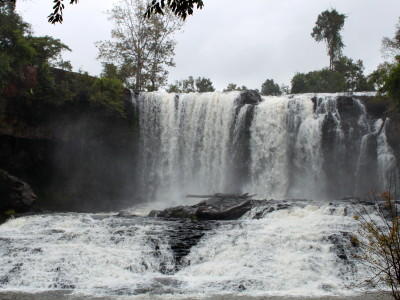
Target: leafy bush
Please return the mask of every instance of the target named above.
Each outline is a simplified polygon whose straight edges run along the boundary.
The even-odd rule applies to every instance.
[[[372,277],[367,282],[373,285],[387,284],[391,289],[392,296],[397,300],[400,300],[400,217],[396,206],[396,202],[393,198],[390,192],[385,192],[380,195],[383,200],[383,205],[380,205],[374,193],[374,198],[376,203],[377,211],[379,217],[377,218],[368,213],[364,206],[363,211],[357,211],[356,219],[359,220],[361,227],[360,233],[363,239],[356,242],[364,250],[362,255],[358,257],[364,262],[372,273]]]

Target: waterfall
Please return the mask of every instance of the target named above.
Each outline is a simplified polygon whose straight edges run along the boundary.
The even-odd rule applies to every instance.
[[[236,116],[235,105],[231,94],[213,93],[199,94],[195,93],[182,95],[178,98],[171,94],[163,93],[140,94],[138,102],[140,114],[140,160],[141,164],[140,168],[143,190],[157,199],[164,197],[180,197],[186,193],[200,193],[207,192],[215,193],[225,189],[230,167],[229,161],[230,157],[231,134]]]
[[[246,102],[239,92],[223,93],[193,93],[177,95],[163,92],[140,93],[136,100],[139,112],[140,128],[140,165],[141,191],[154,200],[182,202],[185,194],[211,194],[219,192],[246,192],[258,194],[258,198],[275,198],[337,199],[346,196],[364,196],[372,189],[378,190],[387,188],[390,173],[395,160],[383,132],[377,137],[376,124],[377,120],[369,117],[363,104],[356,98],[341,94],[311,94],[280,96],[264,96],[259,103]]]

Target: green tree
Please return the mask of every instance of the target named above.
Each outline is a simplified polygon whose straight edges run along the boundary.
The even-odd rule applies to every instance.
[[[276,83],[275,83],[273,79],[268,79],[262,84],[261,91],[261,95],[270,95],[274,96],[281,95],[282,93],[280,89],[280,86]]]
[[[368,83],[376,89],[379,93],[383,93],[385,92],[384,87],[385,82],[393,65],[387,62],[378,65],[377,69],[372,72],[367,78]]]
[[[198,77],[195,81],[196,89],[196,91],[201,93],[204,92],[214,92],[215,90],[211,81],[209,78],[202,77]]]
[[[183,80],[177,85],[181,87],[181,92],[186,93],[195,92],[196,90],[195,85],[195,81],[193,77],[191,76],[189,76],[188,79]]]
[[[231,83],[227,84],[229,85],[222,91],[224,92],[239,91],[243,91],[247,90],[247,87],[243,85],[241,87],[236,85],[237,84]]]
[[[341,56],[342,50],[344,46],[340,32],[344,24],[346,17],[344,14],[340,14],[334,9],[330,10],[326,10],[319,15],[315,26],[312,31],[311,36],[318,42],[322,41],[326,42],[327,48],[327,52],[330,58],[329,70],[333,70],[334,62]]]
[[[55,66],[61,59],[61,53],[66,50],[71,52],[71,49],[66,45],[62,43],[59,39],[55,39],[49,36],[38,37],[28,36],[27,41],[35,51],[33,58],[30,63],[30,64],[35,66],[39,66],[43,63],[47,62]]]
[[[98,57],[108,63],[115,63],[124,75],[126,79],[126,85],[137,90],[156,90],[160,87],[166,84],[168,72],[167,68],[175,65],[173,61],[174,50],[176,42],[173,38],[173,34],[182,27],[182,22],[169,12],[162,15],[152,15],[148,20],[144,16],[146,8],[144,0],[122,0],[109,12],[109,18],[113,21],[115,26],[111,33],[112,37],[112,41],[104,41],[95,43],[99,50]]]
[[[166,91],[169,93],[182,93],[182,92],[179,86],[179,82],[177,81],[176,80],[175,84],[170,84],[167,89]]]
[[[354,91],[369,91],[374,90],[373,86],[369,83],[364,75],[364,66],[362,60],[357,60],[355,63],[352,59],[345,56],[343,56],[334,62],[334,71],[338,72],[344,76],[346,83],[345,89],[343,91],[353,92]]]
[[[30,64],[31,60],[35,54],[35,50],[24,36],[30,32],[30,28],[29,24],[25,23],[19,15],[15,13],[13,5],[8,2],[0,2],[0,89],[2,90],[9,79],[22,77],[22,68],[26,65]]]
[[[396,25],[396,27],[395,36],[392,38],[384,37],[382,41],[382,46],[381,50],[384,57],[389,58],[394,58],[398,55],[400,55],[400,19],[399,17],[399,21]]]
[[[346,81],[345,77],[340,73],[326,68],[318,71],[314,71],[307,73],[296,73],[291,81],[292,86],[291,89],[291,93],[329,93],[342,92],[346,90]]]
[[[65,61],[62,59],[61,59],[53,65],[56,65],[54,66],[61,69],[67,71],[71,72],[73,69],[72,65],[70,61]]]
[[[207,92],[211,92],[215,91],[212,82],[209,78],[201,77],[196,78],[195,80],[193,76],[189,76],[188,78],[183,80],[177,81],[176,80],[174,84],[170,84],[167,89],[167,92],[174,93],[181,93],[200,92],[198,93]]]
[[[396,105],[396,106],[399,112],[400,110],[400,55],[396,57],[396,63],[390,70],[385,80],[384,85],[384,89],[387,93],[389,97],[393,100]]]

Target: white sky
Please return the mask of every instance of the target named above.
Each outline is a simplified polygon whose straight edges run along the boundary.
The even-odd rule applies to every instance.
[[[400,0],[204,0],[205,7],[201,10],[195,10],[194,15],[187,18],[183,31],[176,36],[177,44],[175,54],[176,67],[170,69],[169,82],[186,78],[191,75],[195,77],[203,76],[211,79],[216,89],[221,90],[231,82],[251,88],[260,88],[265,79],[274,79],[276,83],[290,85],[290,80],[296,72],[306,72],[322,68],[329,65],[325,44],[316,42],[310,35],[319,14],[326,9],[334,8],[339,12],[347,15],[342,36],[346,46],[343,51],[344,55],[354,59],[362,59],[366,68],[364,73],[369,74],[383,61],[380,51],[381,40],[384,36],[393,37],[400,13]],[[101,71],[101,62],[96,60],[98,49],[93,45],[97,41],[110,39],[111,22],[107,20],[106,10],[111,8],[115,0],[80,0],[77,5],[69,5],[69,0],[65,0],[64,24],[51,25],[47,21],[47,16],[52,10],[52,0],[17,0],[17,11],[22,14],[24,20],[32,25],[35,35],[49,35],[60,39],[72,49],[72,53],[65,53],[63,57],[71,62],[75,70],[81,69],[97,76]]]

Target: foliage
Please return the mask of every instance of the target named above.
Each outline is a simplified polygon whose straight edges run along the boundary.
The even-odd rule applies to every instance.
[[[144,16],[145,17],[150,19],[152,15],[159,14],[163,15],[168,8],[173,14],[174,14],[184,20],[186,19],[187,15],[192,15],[195,5],[197,9],[202,9],[204,5],[202,0],[153,0],[148,3]],[[53,12],[49,14],[48,18],[48,22],[54,24],[63,22],[63,10],[65,9],[65,5],[63,3],[64,0],[52,0],[54,4],[53,7]],[[70,4],[78,3],[78,0],[70,0]],[[10,0],[9,2],[15,4],[15,0]]]
[[[200,77],[196,79],[195,83],[196,87],[196,91],[201,93],[202,92],[214,92],[215,90],[211,81],[209,78],[202,77],[201,79]]]
[[[0,80],[0,88],[1,94],[6,85],[10,80],[17,84],[24,81],[24,69],[27,66],[33,66],[39,68],[49,63],[56,63],[56,59],[60,59],[62,50],[71,50],[59,40],[47,36],[41,37],[35,37],[31,35],[30,26],[22,20],[22,18],[14,11],[11,4],[2,2],[0,4]]]
[[[222,91],[224,92],[239,91],[243,91],[247,90],[247,87],[243,85],[241,87],[236,85],[237,84],[231,83],[227,84],[229,85]]]
[[[277,96],[282,94],[280,87],[276,82],[275,84],[273,79],[268,79],[262,84],[261,91],[261,95],[268,95]]]
[[[54,24],[58,22],[61,23],[63,22],[63,11],[65,7],[63,3],[63,0],[53,0],[54,4],[53,8],[53,12],[48,16],[48,22]],[[76,3],[79,1],[77,0],[70,0],[70,4]]]
[[[65,61],[62,59],[61,59],[54,64],[55,66],[56,67],[66,71],[70,71],[71,72],[73,68],[71,62],[69,61]]]
[[[385,77],[385,81],[383,89],[387,92],[389,97],[393,100],[399,110],[400,108],[400,56],[396,57],[397,62],[390,70],[386,78]]]
[[[124,102],[120,100],[123,99],[123,91],[124,89],[122,81],[117,78],[102,77],[95,79],[91,87],[91,92],[89,97],[89,101],[96,107],[103,107],[107,108],[111,112],[116,113],[122,117],[125,117],[125,114],[124,107],[125,109]]]
[[[45,62],[54,62],[61,59],[61,52],[65,50],[70,51],[72,50],[66,45],[62,43],[59,39],[55,39],[51,37],[47,36],[39,37],[28,36],[27,41],[35,51],[35,54],[30,62],[30,64],[34,66],[38,66]]]
[[[355,63],[352,59],[345,56],[343,56],[334,61],[334,70],[338,72],[343,75],[346,82],[345,91],[352,91],[350,92],[359,91],[370,91],[375,89],[367,80],[363,73],[364,71],[364,66],[362,60],[357,60]]]
[[[364,68],[363,63],[360,59],[355,62],[350,58],[343,56],[334,61],[333,66],[333,70],[326,68],[304,74],[305,73],[297,73],[292,79],[292,86],[291,93],[298,93],[321,92],[325,93],[344,92],[366,91],[370,91],[374,90],[374,84],[371,79],[369,80],[364,75]]]
[[[152,0],[149,4],[146,11],[145,16],[148,18],[150,18],[152,14],[165,14],[166,7],[172,11],[175,15],[185,20],[188,15],[193,15],[193,9],[196,4],[196,9],[202,9],[204,5],[202,0]]]
[[[329,70],[327,67],[323,69],[318,71],[314,71],[307,73],[296,73],[291,81],[292,86],[291,89],[291,93],[332,93],[344,91],[346,86],[346,81],[343,75],[336,71]]]
[[[87,103],[82,106],[101,108],[121,118],[124,114],[123,86],[121,79],[111,79],[106,77],[98,79],[84,74],[68,73],[51,67],[55,65],[71,70],[71,63],[61,60],[61,52],[70,49],[59,40],[48,36],[40,37],[32,36],[29,25],[23,21],[19,15],[13,10],[13,6],[8,3],[0,2],[0,96],[4,95],[5,86],[11,86],[19,93],[7,95],[8,99],[1,104],[2,112],[17,114],[22,121],[32,125],[44,122],[57,112],[60,112],[66,108],[79,103]],[[33,71],[30,73],[26,70]]]
[[[327,45],[327,52],[330,58],[330,70],[333,70],[333,65],[336,60],[341,56],[342,50],[344,46],[341,35],[340,36],[340,31],[344,25],[344,23],[346,16],[338,13],[335,9],[327,10],[323,12],[319,15],[315,26],[312,31],[311,36],[318,42],[325,41]]]
[[[111,33],[112,37],[112,41],[103,41],[96,44],[99,50],[98,58],[105,60],[106,64],[115,63],[125,81],[126,86],[134,88],[136,90],[156,90],[166,84],[168,72],[166,67],[171,67],[175,65],[173,61],[174,49],[176,43],[172,35],[182,27],[182,22],[169,12],[167,12],[163,15],[152,15],[146,20],[144,16],[146,7],[143,0],[120,0],[118,4],[109,12],[109,18],[114,22],[115,26]]]
[[[10,77],[17,79],[22,79],[22,68],[30,62],[35,52],[34,48],[29,44],[24,35],[29,32],[30,28],[29,24],[25,23],[18,14],[15,13],[11,4],[6,2],[0,2],[0,91],[4,91],[3,90]]]
[[[396,25],[396,27],[395,36],[391,39],[387,37],[384,37],[382,41],[382,48],[381,50],[384,56],[388,58],[394,58],[398,55],[400,55],[400,19],[399,17],[399,21]]]
[[[391,69],[392,69],[393,65],[387,62],[378,65],[377,69],[372,72],[367,78],[368,84],[372,85],[377,92],[382,94],[386,92],[385,89],[384,85],[387,78]]]
[[[379,284],[383,283],[391,287],[392,296],[397,300],[400,300],[400,218],[396,204],[390,192],[385,192],[380,195],[384,201],[383,206],[379,205],[375,193],[374,197],[377,204],[378,220],[368,213],[366,209],[357,213],[355,217],[360,223],[361,227],[360,233],[364,240],[358,242],[363,251],[363,255],[359,257],[369,268],[373,275],[368,281],[369,284]]]
[[[188,78],[183,80],[177,81],[176,80],[174,84],[170,84],[167,90],[167,92],[172,93],[176,93],[205,92],[211,92],[215,91],[214,86],[213,88],[212,82],[209,78],[201,77],[196,78],[198,79],[194,79],[193,76],[189,76]]]

